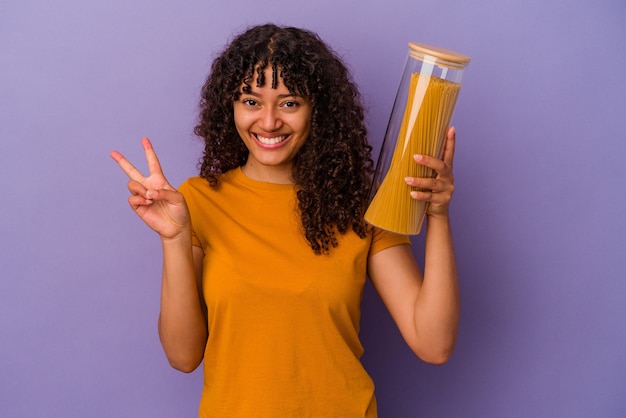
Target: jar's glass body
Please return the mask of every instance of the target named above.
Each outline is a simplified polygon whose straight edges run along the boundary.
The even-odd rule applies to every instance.
[[[446,136],[460,89],[463,72],[469,61],[469,57],[450,51],[422,44],[410,43],[408,54],[378,161],[372,187],[370,204],[365,214],[365,221],[382,229],[413,236],[421,231],[427,207],[426,203],[411,198],[409,193],[411,189],[404,181],[404,177],[432,177],[437,174],[431,170],[415,163],[413,156],[419,154],[441,158]]]

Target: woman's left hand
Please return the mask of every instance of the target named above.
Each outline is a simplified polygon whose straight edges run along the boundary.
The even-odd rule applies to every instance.
[[[423,178],[407,177],[405,180],[408,185],[421,189],[411,191],[411,198],[418,200],[428,202],[427,215],[433,217],[447,217],[449,205],[454,191],[454,178],[452,170],[455,144],[455,130],[452,126],[448,131],[444,149],[443,158],[439,159],[424,155],[415,155],[414,158],[416,163],[430,168],[436,172],[435,178]]]

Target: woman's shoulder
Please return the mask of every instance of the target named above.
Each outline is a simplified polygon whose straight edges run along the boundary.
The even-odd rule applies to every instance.
[[[195,190],[202,190],[206,188],[210,187],[208,180],[202,177],[198,176],[194,176],[187,179],[178,187],[178,191],[184,194],[191,193]]]
[[[216,185],[212,186],[210,182],[207,178],[200,176],[194,176],[190,177],[183,182],[179,187],[179,192],[181,188],[184,190],[190,189],[201,190],[207,190],[214,189],[218,188],[219,184],[226,182],[230,182],[233,176],[237,170],[231,170],[225,173],[219,174],[217,176],[218,183]]]
[[[217,175],[217,182],[212,183],[209,179],[201,176],[194,176],[187,179],[178,187],[178,191],[183,194],[187,199],[195,196],[199,197],[201,196],[205,197],[214,196],[218,193],[221,195],[229,193],[225,190],[238,189],[238,173],[239,169],[233,169]]]
[[[408,235],[399,234],[394,232],[388,231],[375,227],[373,227],[371,232],[373,236],[372,239],[370,254],[373,254],[387,248],[398,245],[411,245],[410,239]]]

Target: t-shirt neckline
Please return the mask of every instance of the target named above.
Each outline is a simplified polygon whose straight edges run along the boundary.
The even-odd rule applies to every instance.
[[[241,166],[231,171],[233,172],[233,180],[249,188],[280,192],[293,192],[295,185],[293,184],[285,184],[266,182],[252,179],[245,174]]]

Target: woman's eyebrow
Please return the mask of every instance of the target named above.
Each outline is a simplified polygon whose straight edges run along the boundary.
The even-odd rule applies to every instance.
[[[305,97],[297,94],[296,94],[289,93],[285,94],[281,94],[277,96],[280,99],[289,98],[287,97],[300,98]],[[242,92],[242,94],[247,95],[249,95],[261,98],[262,96],[261,94],[251,90],[246,92]]]

